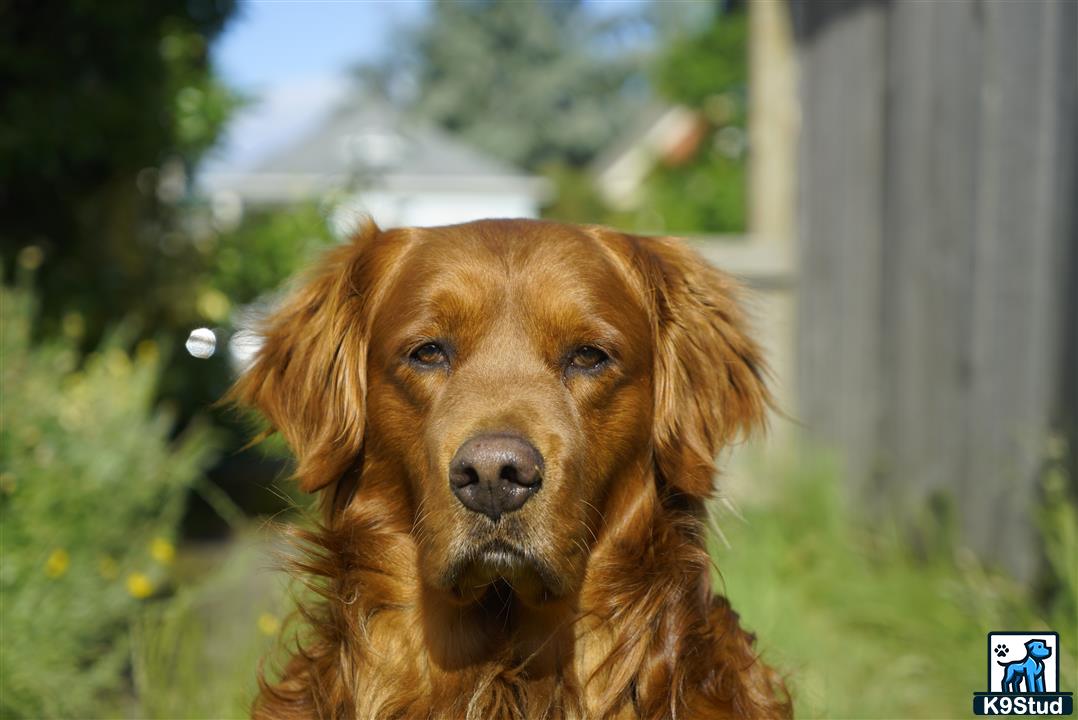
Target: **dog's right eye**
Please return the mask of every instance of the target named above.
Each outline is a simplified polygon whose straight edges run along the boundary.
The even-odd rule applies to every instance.
[[[431,368],[448,366],[448,355],[444,348],[438,343],[430,342],[422,345],[417,348],[409,355],[409,359],[418,365]]]
[[[573,370],[588,371],[594,371],[599,369],[610,360],[609,354],[596,347],[588,345],[584,345],[575,349],[570,355],[568,361],[568,367]]]

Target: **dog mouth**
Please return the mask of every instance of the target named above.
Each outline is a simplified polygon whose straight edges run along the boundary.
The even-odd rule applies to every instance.
[[[530,561],[525,551],[504,541],[496,540],[483,545],[476,554],[474,561],[500,574],[515,574],[522,566],[526,566]]]
[[[527,549],[501,539],[496,539],[474,546],[454,561],[445,575],[446,584],[458,598],[465,601],[476,600],[483,596],[492,585],[504,585],[524,601],[538,603],[560,594],[557,576],[547,564]]]

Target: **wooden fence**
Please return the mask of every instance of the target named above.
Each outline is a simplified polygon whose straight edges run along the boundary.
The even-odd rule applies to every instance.
[[[1032,514],[1050,439],[1065,430],[1075,451],[1074,421],[1078,400],[1078,290],[1078,227],[1076,223],[1078,148],[1078,3],[1073,0],[959,0],[911,2],[795,2],[790,3],[799,54],[801,117],[797,380],[800,416],[817,439],[840,449],[862,497],[919,507],[930,497],[952,497],[963,539],[984,557],[1028,578],[1038,560]]]

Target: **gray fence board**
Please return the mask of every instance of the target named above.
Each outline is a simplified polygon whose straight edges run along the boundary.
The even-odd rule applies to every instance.
[[[805,79],[805,92],[819,101],[803,105],[802,126],[816,141],[803,144],[803,161],[817,170],[810,180],[820,202],[801,205],[801,223],[817,230],[811,235],[803,235],[802,271],[819,281],[801,292],[800,302],[808,315],[829,317],[833,320],[813,335],[803,335],[799,351],[799,387],[808,382],[830,384],[847,383],[851,393],[838,396],[804,395],[803,415],[823,419],[854,453],[867,446],[865,432],[877,422],[876,398],[871,391],[878,382],[872,357],[877,353],[879,334],[877,297],[870,290],[879,284],[881,236],[878,218],[882,203],[879,184],[864,178],[878,178],[882,167],[883,95],[883,11],[876,5],[853,6],[849,18],[828,33],[828,42],[809,45],[804,50],[819,73]],[[844,102],[850,93],[869,100],[852,109]]]
[[[1069,378],[1064,303],[1075,313],[1065,263],[1074,235],[1075,173],[1077,4],[1066,0],[1003,2],[1002,1],[793,3],[802,67],[801,242],[799,341],[800,415],[818,439],[843,451],[850,477],[867,501],[899,502],[916,512],[927,496],[955,497],[960,528],[970,546],[1024,576],[1036,565],[1031,514],[1046,443],[1054,424],[1074,415],[1073,401],[1062,400]]]

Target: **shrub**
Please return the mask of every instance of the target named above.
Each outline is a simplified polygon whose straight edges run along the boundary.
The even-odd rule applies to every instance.
[[[168,411],[153,407],[161,354],[153,341],[142,341],[132,352],[125,349],[122,331],[113,333],[97,351],[83,358],[77,351],[80,316],[67,315],[64,334],[40,341],[32,340],[36,299],[21,287],[0,289],[0,317],[3,401],[0,429],[0,529],[2,544],[0,601],[3,641],[0,645],[0,714],[4,717],[87,717],[118,713],[129,692],[129,625],[144,603],[168,592],[175,534],[188,488],[198,481],[212,451],[207,430],[194,426],[172,441],[173,422]]]

